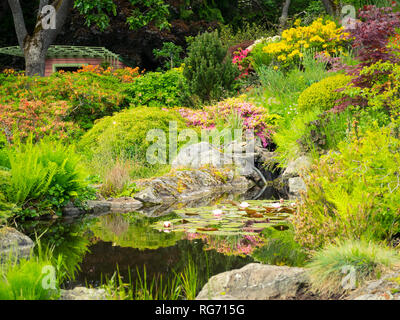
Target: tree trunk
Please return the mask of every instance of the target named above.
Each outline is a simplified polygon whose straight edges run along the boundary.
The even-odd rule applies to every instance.
[[[25,43],[24,52],[25,61],[26,69],[25,71],[26,75],[31,76],[35,75],[44,76],[45,74],[45,63],[47,51],[48,48],[43,48],[43,41],[39,41],[36,39],[26,39]]]
[[[339,14],[339,6],[336,5],[334,1],[335,0],[321,0],[324,6],[327,13],[332,16],[338,16]]]
[[[279,29],[281,33],[285,28],[288,17],[288,13],[291,1],[292,0],[285,0],[284,4],[283,2],[282,14],[280,18],[279,19]]]
[[[26,66],[26,76],[32,76],[34,75],[45,76],[45,61],[48,49],[55,39],[57,35],[61,30],[73,4],[73,0],[54,0],[50,3],[56,11],[56,27],[48,29],[43,28],[42,21],[43,17],[41,12],[43,7],[44,6],[49,4],[50,0],[40,0],[36,24],[32,35],[29,35],[26,28],[21,6],[19,0],[8,0],[13,15],[15,28],[20,48],[21,48],[24,54]]]

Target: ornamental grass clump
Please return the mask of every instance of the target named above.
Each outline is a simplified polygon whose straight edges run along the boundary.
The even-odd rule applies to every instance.
[[[312,259],[306,266],[310,281],[310,290],[319,294],[334,295],[344,294],[348,290],[354,289],[358,287],[368,280],[379,278],[385,272],[400,265],[400,257],[397,251],[391,248],[376,244],[377,243],[363,241],[347,240],[336,245],[332,244],[315,253]]]

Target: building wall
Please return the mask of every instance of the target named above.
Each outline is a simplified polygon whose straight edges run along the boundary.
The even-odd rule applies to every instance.
[[[105,60],[101,58],[51,58],[46,60],[45,69],[45,76],[50,76],[53,72],[53,65],[55,64],[59,64],[66,65],[70,64],[72,65],[77,64],[88,65],[86,64],[94,65],[98,65],[100,64]],[[117,62],[117,68],[124,68],[125,66],[122,62],[118,61]]]

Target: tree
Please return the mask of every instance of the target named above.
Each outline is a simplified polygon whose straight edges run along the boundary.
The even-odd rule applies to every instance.
[[[329,15],[334,16],[338,16],[339,12],[339,6],[340,6],[338,1],[332,0],[321,0],[325,8],[325,9]]]
[[[285,0],[283,4],[282,13],[282,14],[279,20],[279,27],[280,31],[283,31],[285,28],[288,17],[288,13],[291,1],[292,0]]]
[[[29,33],[27,29],[21,5],[19,0],[8,0],[13,16],[15,29],[17,36],[19,45],[24,54],[26,67],[26,74],[30,76],[37,74],[44,77],[45,65],[45,60],[48,49],[54,41],[64,25],[66,20],[72,8],[76,8],[80,14],[84,15],[88,26],[95,24],[102,32],[108,27],[111,15],[116,15],[117,11],[117,7],[113,0],[36,0],[39,4],[36,16],[36,23],[34,29]],[[129,0],[132,5],[132,10],[131,15],[126,19],[131,29],[138,29],[152,22],[161,29],[169,26],[167,18],[169,14],[168,5],[162,0]]]

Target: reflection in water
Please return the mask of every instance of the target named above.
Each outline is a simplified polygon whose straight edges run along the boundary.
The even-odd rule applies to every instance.
[[[204,285],[209,277],[218,273],[241,267],[252,261],[252,258],[232,255],[225,255],[207,245],[202,239],[187,240],[185,233],[169,232],[160,232],[150,227],[154,223],[154,219],[140,218],[134,214],[111,214],[99,217],[85,217],[70,223],[59,221],[26,223],[23,227],[24,232],[31,236],[35,234],[43,234],[40,240],[42,246],[53,246],[55,255],[62,254],[66,262],[66,267],[71,275],[75,275],[74,279],[64,283],[64,288],[72,288],[76,286],[87,285],[98,286],[106,278],[110,279],[117,269],[124,281],[128,281],[130,273],[133,284],[137,279],[137,271],[142,274],[145,267],[149,281],[155,276],[162,275],[165,280],[174,277],[174,272],[182,272],[191,258],[198,271],[200,286]]]

